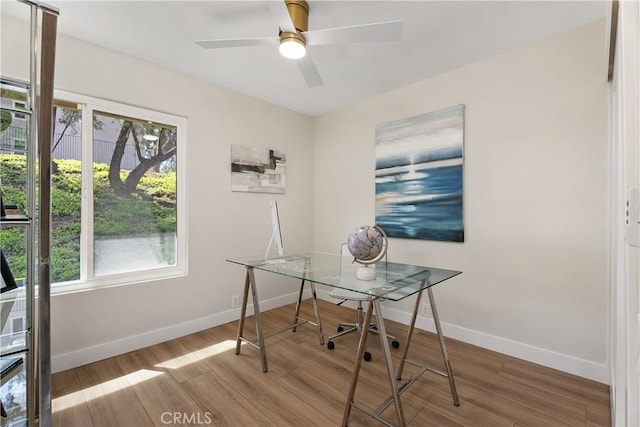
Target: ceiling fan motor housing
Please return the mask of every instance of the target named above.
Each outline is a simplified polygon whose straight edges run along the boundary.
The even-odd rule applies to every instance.
[[[280,31],[279,35],[281,44],[288,42],[295,42],[305,47],[306,45],[306,41],[302,33],[308,30],[308,23],[309,7],[306,1],[302,0],[285,0],[285,3],[293,24],[296,30],[295,34],[292,32]]]
[[[285,0],[285,2],[295,28],[299,32],[304,32],[308,31],[308,26],[309,8],[308,3],[304,0]]]

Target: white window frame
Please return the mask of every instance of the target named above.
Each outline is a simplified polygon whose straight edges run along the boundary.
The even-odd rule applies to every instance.
[[[186,180],[187,138],[187,118],[125,104],[61,90],[54,90],[54,98],[82,105],[82,147],[81,154],[82,164],[80,268],[80,280],[52,283],[51,294],[60,294],[107,287],[127,285],[138,283],[186,276],[188,263],[187,256],[187,202],[188,198]],[[93,118],[94,111],[111,113],[127,117],[175,126],[177,130],[176,154],[177,158],[176,169],[177,188],[176,207],[177,211],[176,238],[176,265],[145,270],[114,274],[95,277],[93,269],[93,254],[94,247],[93,232]]]

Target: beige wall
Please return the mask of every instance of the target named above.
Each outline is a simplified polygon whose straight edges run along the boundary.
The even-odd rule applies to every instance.
[[[459,104],[466,105],[464,187],[465,243],[390,239],[389,259],[461,270],[464,274],[434,289],[447,335],[607,382],[606,357],[607,328],[606,223],[607,146],[606,141],[606,89],[604,69],[604,22],[598,22],[554,37],[358,103],[314,120],[314,249],[334,252],[353,227],[375,221],[374,154],[375,125]],[[406,322],[410,308],[408,303],[387,306],[387,316]],[[420,318],[421,326],[431,328],[432,323]]]
[[[312,119],[308,117],[191,78],[130,57],[73,39],[61,35],[57,47],[55,88],[176,114],[187,118],[188,146],[187,178],[188,194],[188,277],[54,296],[52,300],[52,349],[54,370],[80,364],[196,330],[237,319],[240,310],[231,310],[231,296],[241,294],[244,284],[244,272],[241,267],[225,262],[226,257],[264,253],[271,233],[268,200],[275,198],[279,203],[283,235],[288,251],[310,250],[312,245],[309,235],[313,223],[312,194]],[[230,147],[232,143],[283,149],[287,156],[287,191],[285,195],[230,192]],[[12,35],[23,32],[24,24],[2,17],[2,75],[24,78],[27,43]],[[261,283],[270,283],[260,292],[266,308],[292,301],[295,288],[289,281],[265,276]]]

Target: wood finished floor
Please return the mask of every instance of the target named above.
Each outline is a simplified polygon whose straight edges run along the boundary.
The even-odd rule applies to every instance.
[[[341,423],[357,344],[357,335],[351,334],[337,339],[334,351],[320,345],[315,328],[306,324],[294,332],[288,331],[267,339],[269,373],[261,373],[259,351],[244,345],[239,356],[234,355],[237,321],[53,375],[53,423],[59,427],[203,425],[226,426],[333,426]],[[447,379],[427,372],[401,396],[408,426],[610,426],[609,386],[453,340],[447,339],[449,355],[460,400],[460,407],[453,406]],[[368,346],[374,360],[363,364],[355,399],[374,407],[387,397],[389,390],[379,339],[371,334]],[[416,330],[408,357],[439,368],[443,366],[436,337],[429,332]],[[353,310],[320,300],[325,337],[333,333],[339,321],[351,321],[356,317]],[[264,332],[277,330],[291,320],[294,307],[290,305],[266,312],[262,316]],[[397,364],[402,351],[406,326],[388,321],[388,333],[397,335],[402,348],[391,351]],[[348,425],[353,426],[382,425],[354,408]],[[305,301],[302,314],[312,319],[311,304]],[[384,413],[392,419],[396,420],[393,405]],[[254,332],[254,319],[249,317],[246,328]],[[408,378],[415,368],[407,364],[404,377]]]

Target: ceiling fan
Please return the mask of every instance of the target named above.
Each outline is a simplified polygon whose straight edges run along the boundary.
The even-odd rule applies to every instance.
[[[299,68],[309,88],[316,87],[323,84],[322,78],[306,50],[306,46],[332,44],[395,41],[400,40],[402,31],[402,21],[396,21],[384,22],[308,31],[309,5],[305,0],[268,1],[270,12],[279,26],[278,36],[272,37],[207,40],[195,41],[199,46],[209,49],[269,45],[279,45],[279,51],[283,56],[296,60]]]

